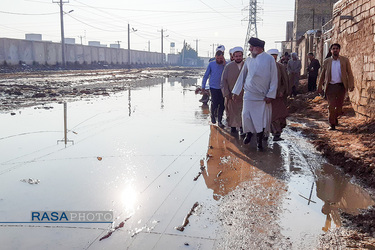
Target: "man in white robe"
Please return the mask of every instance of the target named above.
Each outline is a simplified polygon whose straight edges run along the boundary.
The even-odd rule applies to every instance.
[[[271,101],[276,98],[277,88],[278,84],[277,69],[274,58],[263,51],[265,42],[257,38],[252,37],[249,41],[250,45],[251,58],[247,58],[239,76],[232,91],[233,97],[237,99],[243,88],[244,90],[242,120],[243,130],[246,135],[244,140],[244,144],[250,143],[252,135],[255,133],[257,134],[257,143],[259,151],[263,149],[262,141],[265,133],[268,134],[271,130],[272,106]]]

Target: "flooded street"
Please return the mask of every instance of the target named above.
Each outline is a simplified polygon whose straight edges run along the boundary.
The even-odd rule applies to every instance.
[[[319,237],[330,229],[341,226],[340,210],[354,215],[358,210],[375,204],[368,193],[345,177],[316,152],[313,146],[300,134],[292,128],[305,125],[291,122],[283,135],[284,141],[273,143],[270,138],[265,152],[257,151],[254,138],[250,145],[243,145],[241,137],[230,134],[229,129],[223,129],[209,124],[209,109],[198,101],[202,97],[194,93],[196,83],[200,86],[201,78],[170,77],[146,79],[139,81],[117,93],[76,98],[71,97],[67,103],[67,144],[64,140],[64,104],[55,102],[15,110],[13,115],[8,112],[1,112],[0,153],[0,240],[4,249],[316,249],[319,243]],[[31,221],[32,211],[113,211],[113,223],[36,223]],[[81,76],[77,81],[85,81]]]

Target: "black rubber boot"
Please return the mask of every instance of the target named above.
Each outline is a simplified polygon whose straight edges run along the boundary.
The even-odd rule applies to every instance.
[[[259,150],[263,150],[263,146],[262,144],[263,142],[264,132],[259,132],[261,133],[257,133],[257,145]]]
[[[248,132],[247,134],[246,132],[246,136],[243,141],[244,144],[249,144],[251,140],[253,134],[250,132]]]

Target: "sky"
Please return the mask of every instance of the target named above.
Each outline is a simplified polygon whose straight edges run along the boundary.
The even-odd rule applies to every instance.
[[[184,40],[195,50],[198,41],[198,55],[203,57],[212,56],[213,48],[220,44],[226,46],[226,54],[231,47],[239,46],[244,47],[248,24],[248,10],[249,0],[126,0],[64,0],[64,32],[66,38],[75,38],[77,44],[86,44],[90,41],[98,41],[107,45],[119,43],[122,48],[128,48],[128,35],[127,29],[129,24],[132,31],[130,35],[130,48],[137,50],[146,50],[161,52],[161,30],[163,30],[164,40],[163,50],[166,54],[174,51],[170,44],[175,43],[174,54],[182,50]],[[61,42],[59,4],[54,0],[0,0],[2,3],[0,13],[0,37],[24,39],[26,33],[33,33],[42,34],[42,40]],[[258,0],[258,18],[257,29],[259,38],[266,41],[266,49],[276,48],[280,49],[281,44],[277,42],[285,40],[286,26],[286,21],[293,21],[295,0]]]

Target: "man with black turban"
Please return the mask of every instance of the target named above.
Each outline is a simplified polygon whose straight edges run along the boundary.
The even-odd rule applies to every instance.
[[[274,58],[270,55],[264,52],[264,48],[265,42],[257,38],[252,37],[249,41],[250,47],[251,57],[246,60],[244,65],[232,91],[233,97],[237,99],[243,88],[244,90],[242,120],[243,130],[246,135],[244,140],[244,144],[250,143],[251,137],[255,132],[257,135],[257,143],[259,151],[263,149],[262,142],[265,133],[268,134],[271,130],[271,126],[272,108],[271,101],[276,98],[277,89],[278,83],[277,70]]]

